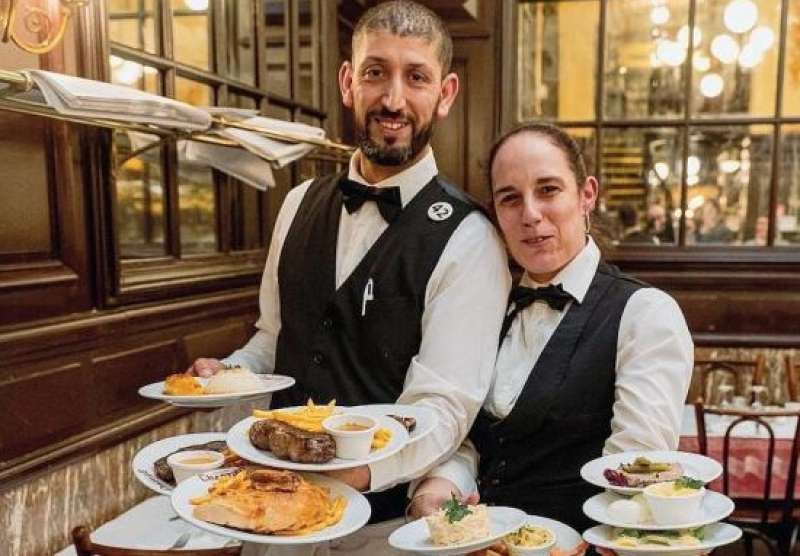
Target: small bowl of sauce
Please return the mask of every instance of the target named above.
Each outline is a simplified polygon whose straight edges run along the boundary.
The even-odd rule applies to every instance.
[[[365,415],[351,414],[341,414],[329,417],[322,422],[323,429],[334,438],[336,445],[336,457],[343,459],[362,459],[369,456],[374,435],[378,429],[378,422],[373,418]]]
[[[167,462],[172,469],[177,484],[195,475],[216,469],[222,466],[224,462],[224,455],[219,452],[208,450],[191,450],[178,452],[171,455],[167,458]]]

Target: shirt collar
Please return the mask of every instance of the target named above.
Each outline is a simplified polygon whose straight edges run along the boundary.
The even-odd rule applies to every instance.
[[[359,149],[350,159],[348,178],[359,183],[376,187],[398,187],[400,191],[402,207],[406,206],[422,188],[426,185],[438,174],[438,170],[432,148],[427,147],[427,152],[419,161],[395,175],[389,177],[377,183],[370,184],[359,172],[359,157],[363,155]]]
[[[590,286],[596,272],[600,259],[600,251],[590,235],[583,249],[549,282],[553,284],[561,284],[565,291],[569,293],[581,304]],[[526,273],[522,276],[521,285],[529,287],[542,287],[548,285],[548,283],[538,283]]]

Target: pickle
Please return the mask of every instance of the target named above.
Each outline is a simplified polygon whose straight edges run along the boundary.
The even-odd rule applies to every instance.
[[[644,457],[637,457],[632,464],[624,464],[621,466],[624,471],[628,473],[650,473],[663,472],[669,470],[671,466],[667,463],[653,462]]]

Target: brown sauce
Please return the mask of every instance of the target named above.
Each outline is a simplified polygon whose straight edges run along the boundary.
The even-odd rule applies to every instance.
[[[372,427],[356,423],[346,423],[336,428],[339,430],[348,432],[367,430]]]

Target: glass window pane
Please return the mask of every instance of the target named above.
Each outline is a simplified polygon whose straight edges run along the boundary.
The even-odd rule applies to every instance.
[[[517,4],[518,30],[517,49],[518,103],[517,116],[520,122],[544,117],[565,120],[581,120],[594,118],[597,39],[599,20],[599,2],[595,0],[584,0],[572,2],[551,3],[539,2],[525,2]],[[577,35],[582,40],[574,40]]]
[[[778,47],[776,38],[780,28],[780,3],[772,0],[708,0],[697,3],[696,26],[694,31],[695,51],[693,58],[693,84],[692,106],[693,112],[703,115],[736,115],[769,116],[774,115],[777,80]],[[688,31],[683,30],[683,43],[688,42]]]
[[[771,175],[772,143],[773,126],[754,126],[704,127],[690,130],[690,146],[686,163],[688,194],[686,215],[687,223],[687,243],[708,244],[754,244],[764,240],[756,237],[759,219],[768,216],[769,194]]]
[[[122,131],[114,131],[116,194],[117,209],[115,215],[121,260],[163,256],[166,252],[164,236],[164,189],[162,183],[162,160],[160,147],[156,146],[131,159],[130,154],[157,139],[157,137],[139,133],[129,133]]]
[[[226,35],[228,43],[226,51],[228,71],[229,77],[251,84],[255,84],[255,73],[254,34],[254,6],[250,1],[226,0],[225,5]]]
[[[159,72],[156,68],[149,66],[144,66],[138,63],[112,55],[110,57],[111,79],[111,83],[127,86],[155,94],[159,94],[161,89]]]
[[[275,187],[269,188],[266,193],[266,230],[265,245],[269,245],[269,238],[283,200],[291,188],[300,183],[300,182],[295,183],[293,176],[293,170],[294,164],[280,169],[273,169],[273,176],[276,183]],[[264,114],[270,117],[282,119],[287,121],[291,120],[291,115],[290,111],[284,108],[270,104],[266,104],[264,108]]]
[[[259,249],[263,244],[264,233],[263,224],[264,205],[266,193],[258,190],[233,178],[229,178],[233,188],[232,207],[232,249],[237,250]],[[250,96],[231,94],[229,98],[231,106],[252,109],[258,109],[258,102]]]
[[[604,112],[607,118],[639,118],[651,116],[681,116],[684,110],[684,89],[686,49],[677,39],[680,29],[688,23],[688,0],[667,0],[656,3],[626,0],[609,0],[607,7],[607,21],[604,80],[605,87]]]
[[[609,235],[614,243],[660,245],[677,243],[680,206],[681,153],[682,145],[680,130],[673,128],[624,128],[626,129],[604,129],[602,147],[602,208],[605,212]]]
[[[776,210],[777,226],[777,236],[774,245],[800,244],[800,197],[800,125],[785,126],[782,130],[782,165],[779,177],[778,197]]]
[[[319,34],[318,30],[319,22],[318,3],[311,0],[299,0],[297,14],[297,41],[299,50],[296,58],[295,81],[295,98],[298,102],[316,106],[319,98]]]
[[[209,106],[214,104],[214,91],[210,86],[178,76],[175,83],[176,87],[175,99],[197,106]]]
[[[178,178],[181,249],[183,255],[215,252],[218,248],[216,218],[216,208],[218,204],[212,169],[206,165],[187,160],[180,156]]]
[[[214,67],[210,45],[212,44],[212,30],[209,6],[209,0],[170,0],[173,24],[173,57],[176,61],[203,69],[210,70]]]
[[[3,180],[0,189],[0,206],[7,208],[0,222],[0,254],[29,253],[48,253],[52,250],[51,237],[51,212],[48,192],[46,123],[44,118],[23,115],[10,112],[0,112],[0,129],[15,131],[11,133],[0,133],[0,166],[3,170]],[[13,214],[21,217],[14,217],[7,210],[13,206]]]
[[[155,0],[109,0],[108,6],[109,20],[109,40],[152,53],[158,53],[157,42]]]
[[[266,74],[266,89],[271,92],[288,97],[291,93],[289,77],[289,42],[287,30],[288,21],[286,0],[264,0],[264,10],[265,26],[264,30],[265,42]]]
[[[786,51],[784,74],[783,105],[783,114],[787,116],[800,116],[800,97],[797,93],[800,88],[800,37],[800,2],[789,2],[789,6],[787,36],[784,38]]]

